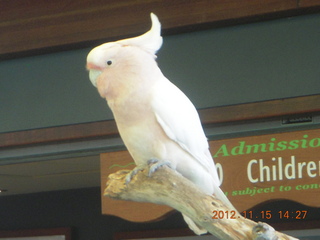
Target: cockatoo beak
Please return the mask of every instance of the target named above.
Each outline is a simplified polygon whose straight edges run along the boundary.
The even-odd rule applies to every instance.
[[[86,65],[87,70],[89,70],[89,78],[92,84],[96,87],[97,87],[97,80],[100,75],[101,74],[103,70],[102,68],[91,63],[87,63],[87,67]]]
[[[94,64],[89,62],[89,64],[88,62],[86,66],[87,70],[91,71],[89,70],[97,70],[102,71],[103,69],[103,68],[98,66]]]

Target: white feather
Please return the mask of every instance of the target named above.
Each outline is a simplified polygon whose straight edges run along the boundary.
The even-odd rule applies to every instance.
[[[136,37],[117,41],[118,44],[124,45],[137,46],[142,48],[153,54],[154,54],[161,48],[163,40],[161,36],[161,25],[156,15],[152,13],[150,15],[152,22],[152,26],[150,30],[144,34]]]
[[[158,81],[153,90],[152,108],[158,122],[161,126],[168,137],[179,144],[183,149],[193,156],[197,164],[202,165],[204,169],[210,173],[213,179],[215,185],[219,186],[220,182],[211,156],[209,150],[208,142],[203,130],[197,111],[191,102],[182,91],[168,80],[164,78],[162,81]]]

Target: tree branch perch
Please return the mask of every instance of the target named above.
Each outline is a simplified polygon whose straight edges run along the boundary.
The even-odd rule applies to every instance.
[[[148,202],[167,205],[190,217],[198,225],[206,229],[213,235],[220,239],[229,240],[239,239],[258,240],[292,240],[297,239],[276,231],[272,227],[265,223],[257,223],[243,217],[239,214],[232,210],[227,208],[222,202],[213,196],[207,195],[201,191],[191,182],[175,171],[165,166],[160,168],[149,177],[148,174],[149,168],[139,172],[134,176],[129,184],[125,183],[126,175],[131,171],[127,170],[122,170],[109,175],[109,179],[104,194],[106,196],[116,199],[144,202]],[[221,211],[226,214],[222,217],[218,219],[213,219],[213,211]]]

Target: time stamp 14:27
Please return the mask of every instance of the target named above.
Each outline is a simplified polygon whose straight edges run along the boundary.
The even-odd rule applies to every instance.
[[[255,212],[251,210],[249,211],[245,211],[241,212],[241,214],[244,218],[253,219],[251,220],[258,219],[271,219],[274,217],[276,217],[280,219],[305,219],[307,215],[308,211],[307,210],[303,210],[289,211],[290,210],[282,211],[277,211],[275,212],[270,210],[266,210],[258,212]],[[234,210],[229,210],[225,211],[219,210],[214,210],[213,212],[212,219],[235,219],[240,218],[240,215]]]

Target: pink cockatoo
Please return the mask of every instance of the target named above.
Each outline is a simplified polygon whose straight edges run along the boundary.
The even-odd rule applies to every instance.
[[[214,194],[228,206],[233,207],[219,187],[220,183],[214,162],[209,151],[209,146],[197,112],[194,106],[184,93],[180,90],[163,75],[156,62],[156,53],[162,46],[161,25],[156,15],[151,13],[152,26],[150,30],[141,36],[103,44],[93,49],[87,56],[87,67],[92,84],[97,88],[101,97],[105,98],[113,114],[121,137],[126,147],[137,165],[136,171],[146,166],[150,160],[158,160],[152,167],[152,172],[163,164],[167,164],[195,184],[207,194]],[[199,227],[187,216],[183,216],[190,228],[197,234],[201,234],[207,232]]]

